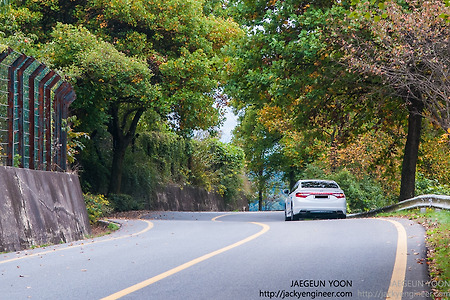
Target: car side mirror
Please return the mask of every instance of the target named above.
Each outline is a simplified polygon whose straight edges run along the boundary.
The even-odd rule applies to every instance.
[[[284,189],[283,192],[284,194],[289,195],[290,194],[290,190],[288,189]]]

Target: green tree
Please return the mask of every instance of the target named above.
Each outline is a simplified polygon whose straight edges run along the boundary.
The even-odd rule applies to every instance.
[[[281,134],[269,132],[265,126],[258,120],[258,110],[252,107],[248,107],[244,116],[240,119],[240,123],[235,130],[235,142],[243,148],[247,162],[247,171],[255,185],[257,190],[259,205],[259,210],[262,210],[263,202],[267,187],[268,182],[275,172],[279,171],[279,155],[280,153],[278,147]]]
[[[232,144],[228,144],[221,142],[215,138],[209,138],[201,141],[193,140],[193,148],[191,172],[190,176],[192,181],[196,185],[201,186],[209,190],[214,190],[224,197],[226,201],[231,202],[237,197],[241,196],[243,192],[244,160],[244,150]]]
[[[143,113],[148,109],[163,109],[165,103],[159,100],[159,94],[158,87],[151,82],[152,74],[145,61],[135,58],[128,57],[118,51],[110,44],[102,41],[83,27],[59,24],[52,35],[54,40],[48,50],[54,66],[61,68],[73,79],[78,97],[78,101],[74,105],[78,117],[85,122],[85,126],[93,128],[105,123],[113,141],[111,176],[109,192],[118,194],[120,191],[123,162],[126,150],[135,136],[137,125]]]
[[[6,20],[4,28],[6,44],[13,45],[33,44],[27,52],[54,67],[61,69],[73,80],[78,98],[74,105],[84,131],[95,134],[106,127],[112,140],[109,193],[119,193],[121,188],[121,170],[125,151],[135,138],[136,128],[147,110],[154,110],[165,119],[170,118],[172,127],[184,136],[191,136],[195,129],[207,129],[220,123],[219,110],[214,105],[217,92],[223,81],[223,67],[227,57],[221,49],[242,32],[235,22],[221,16],[216,4],[203,9],[204,2],[191,0],[185,1],[175,0],[154,2],[117,0],[57,1],[50,0],[40,1],[14,1],[8,14],[0,16]]]
[[[220,51],[227,43],[240,33],[239,26],[230,20],[203,13],[203,2],[174,0],[160,2],[138,1],[114,1],[96,0],[91,2],[92,8],[86,12],[89,22],[85,26],[96,30],[96,34],[113,44],[121,51],[130,55],[144,56],[156,76],[152,80],[160,84],[163,100],[170,103],[172,124],[183,136],[190,136],[194,130],[207,129],[218,124],[219,120],[218,111],[213,107],[215,91],[223,81],[221,69],[227,57]]]
[[[383,84],[392,88],[396,95],[404,100],[409,113],[408,126],[408,134],[405,146],[399,201],[414,197],[416,167],[419,153],[419,147],[423,116],[427,117],[447,131],[450,127],[449,110],[450,89],[448,84],[449,72],[448,66],[450,62],[448,54],[450,44],[448,38],[450,32],[449,21],[450,9],[444,1],[412,1],[390,1],[374,5],[367,1],[355,1],[356,5],[347,20],[338,31],[336,41],[341,43],[346,53],[343,59],[352,69],[364,74],[370,74],[378,76],[382,79]]]
[[[279,169],[283,171],[291,184],[295,182],[300,171],[312,161],[325,154],[329,156],[329,171],[337,171],[337,151],[362,133],[378,128],[387,127],[399,118],[401,103],[388,101],[389,97],[388,90],[379,88],[380,79],[375,76],[362,76],[347,71],[345,67],[335,59],[341,55],[340,49],[330,42],[332,34],[330,27],[333,18],[344,18],[347,12],[342,4],[335,4],[330,1],[235,1],[243,27],[247,29],[247,35],[231,49],[236,55],[236,59],[231,62],[229,68],[230,78],[227,87],[227,93],[233,97],[233,106],[242,114],[252,114],[255,110],[259,112],[256,122],[271,134],[280,136],[276,150],[283,158],[279,160]]]

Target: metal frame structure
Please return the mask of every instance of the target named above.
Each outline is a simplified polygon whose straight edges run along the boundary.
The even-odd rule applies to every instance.
[[[75,100],[76,96],[72,86],[61,78],[58,74],[33,58],[14,51],[9,48],[0,54],[0,165],[51,171],[65,171],[67,167],[67,131],[62,120],[67,119],[69,106]]]

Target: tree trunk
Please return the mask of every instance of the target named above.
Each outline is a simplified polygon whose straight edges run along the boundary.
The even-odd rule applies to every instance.
[[[335,173],[337,169],[338,165],[337,152],[337,132],[338,130],[336,125],[331,136],[330,151],[329,156],[330,154],[330,169],[332,173]]]
[[[258,210],[261,211],[262,211],[262,203],[263,199],[262,195],[263,195],[261,187],[260,186],[258,193]]]
[[[402,167],[401,182],[399,201],[402,201],[408,199],[413,198],[415,194],[415,182],[416,166],[418,158],[419,147],[421,134],[422,120],[423,102],[416,100],[412,100],[409,110],[408,128],[407,139],[404,150],[404,154]]]
[[[144,108],[140,108],[129,110],[124,114],[122,122],[119,121],[119,106],[111,106],[111,115],[112,117],[108,129],[112,136],[113,140],[113,157],[110,178],[110,182],[108,190],[108,194],[121,194],[121,185],[123,166],[124,159],[127,147],[130,145],[135,135],[138,122],[145,110]],[[127,127],[128,119],[134,112],[134,114],[128,128]]]
[[[294,167],[291,166],[289,170],[289,190],[293,190],[292,189],[296,183],[296,178],[295,174],[296,175]]]
[[[263,176],[264,172],[261,168],[258,172],[258,177],[259,175],[258,182],[258,210],[261,211],[263,210],[263,190],[265,186],[265,181]]]
[[[113,152],[113,156],[111,169],[110,186],[109,184],[108,194],[120,194],[121,190],[121,184],[123,169],[123,165],[126,149],[128,145],[121,139],[113,139],[113,145],[114,143]]]

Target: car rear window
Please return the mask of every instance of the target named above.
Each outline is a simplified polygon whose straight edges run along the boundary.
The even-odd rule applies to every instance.
[[[338,185],[335,183],[331,182],[313,181],[307,181],[301,183],[302,188],[338,188]]]

